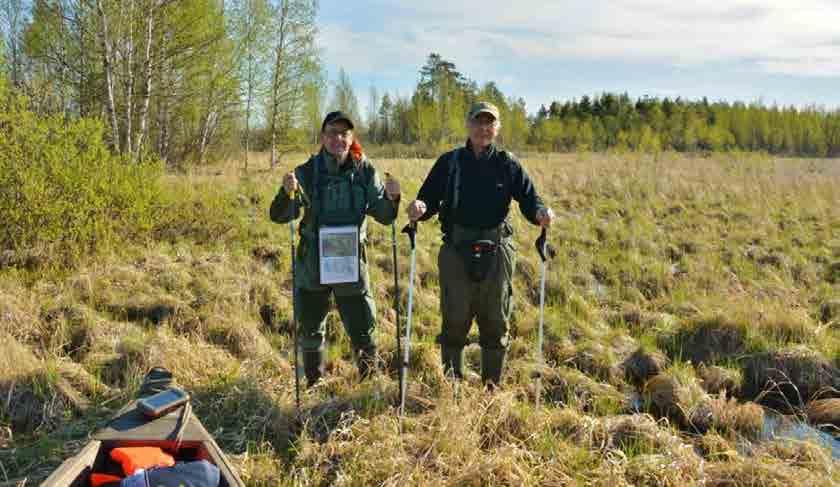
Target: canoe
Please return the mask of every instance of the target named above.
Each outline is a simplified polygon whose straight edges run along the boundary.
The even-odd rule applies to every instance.
[[[139,410],[136,399],[119,411],[104,428],[92,435],[91,439],[79,453],[63,462],[41,485],[45,487],[88,487],[91,473],[104,471],[111,450],[118,447],[154,446],[161,448],[174,456],[177,461],[189,461],[206,460],[219,468],[221,476],[219,487],[241,487],[245,485],[212,437],[189,407],[181,407],[159,418],[149,419]],[[171,373],[162,368],[154,368],[147,375],[137,399],[167,388],[173,383]]]

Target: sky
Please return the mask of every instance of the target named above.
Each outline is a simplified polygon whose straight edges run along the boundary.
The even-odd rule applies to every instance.
[[[506,95],[524,98],[531,113],[555,100],[562,101],[603,92],[627,92],[632,97],[648,96],[696,98],[803,106],[815,104],[829,109],[840,108],[840,0],[576,0],[425,0],[403,1],[365,0],[349,1],[321,0],[319,15],[319,45],[329,78],[334,81],[340,67],[349,73],[362,110],[366,112],[370,87],[407,97],[413,92],[420,68],[432,51],[455,63],[460,72],[480,84],[494,80]]]

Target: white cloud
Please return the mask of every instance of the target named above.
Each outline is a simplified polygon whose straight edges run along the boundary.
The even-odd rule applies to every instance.
[[[525,60],[547,63],[569,60],[602,60],[619,59],[630,62],[651,62],[679,66],[712,63],[741,63],[743,68],[772,73],[814,76],[840,76],[840,2],[824,0],[734,0],[722,1],[625,0],[521,1],[481,0],[456,1],[426,0],[421,2],[379,2],[357,16],[363,23],[322,25],[322,42],[328,63],[339,65],[354,64],[353,70],[386,73],[417,69],[429,52],[439,52],[469,73],[497,73],[499,65]],[[380,25],[363,21],[370,12]],[[357,25],[362,25],[371,32],[358,32]]]

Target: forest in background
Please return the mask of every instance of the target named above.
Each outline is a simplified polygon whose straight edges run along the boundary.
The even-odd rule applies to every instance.
[[[173,166],[233,158],[241,159],[247,169],[249,152],[270,151],[273,168],[280,153],[313,149],[323,115],[334,108],[344,110],[363,122],[359,131],[364,143],[390,155],[431,155],[465,139],[464,114],[474,100],[488,100],[499,106],[503,121],[500,139],[505,146],[518,150],[549,152],[590,151],[690,152],[757,151],[789,156],[830,157],[840,156],[840,111],[817,106],[803,107],[768,105],[758,101],[752,103],[648,97],[632,98],[626,93],[597,93],[530,108],[514,93],[504,93],[494,81],[476,82],[440,54],[431,53],[419,70],[417,84],[408,96],[370,87],[363,110],[348,73],[341,69],[331,76],[324,68],[317,36],[318,0],[0,0],[0,64],[8,95],[22,95],[26,109],[39,117],[59,116],[69,120],[92,118],[104,125],[104,138],[111,151],[133,161],[151,157]]]

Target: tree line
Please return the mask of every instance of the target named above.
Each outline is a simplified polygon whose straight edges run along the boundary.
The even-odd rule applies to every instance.
[[[368,114],[368,138],[377,143],[419,144],[433,147],[461,142],[465,139],[464,116],[469,105],[477,99],[491,101],[499,107],[502,119],[501,142],[511,148],[557,152],[585,150],[600,151],[613,150],[703,152],[740,150],[813,157],[840,156],[840,111],[829,111],[816,107],[806,108],[767,106],[759,102],[710,102],[705,98],[695,101],[681,99],[642,97],[634,100],[627,94],[605,93],[564,102],[556,101],[540,107],[536,114],[529,116],[523,99],[505,96],[493,81],[480,87],[456,70],[455,65],[432,53],[420,71],[420,78],[413,94],[406,98],[393,97],[386,93],[381,96],[372,87],[370,105],[379,107]]]
[[[529,115],[524,98],[506,95],[493,80],[480,84],[459,71],[454,63],[435,53],[428,55],[411,94],[401,96],[371,87],[364,114],[349,76],[342,68],[329,83],[317,46],[317,0],[0,0],[0,73],[14,94],[23,95],[29,109],[39,116],[61,116],[68,119],[95,118],[105,125],[105,140],[113,152],[132,162],[151,157],[175,164],[206,161],[224,157],[240,157],[247,168],[250,151],[270,151],[273,166],[282,152],[311,149],[317,142],[321,119],[328,110],[343,109],[360,121],[359,131],[366,145],[393,146],[396,152],[431,153],[466,140],[464,115],[475,100],[489,100],[500,108],[502,122],[500,141],[510,148],[545,151],[611,150],[662,151],[764,151],[776,154],[823,157],[840,155],[840,112],[811,107],[803,108],[649,97],[632,99],[626,94],[604,93],[568,101],[556,101]]]
[[[645,97],[633,100],[626,94],[605,93],[595,97],[583,96],[579,101],[555,102],[548,107],[542,106],[532,121],[528,143],[542,150],[566,151],[571,150],[603,150],[619,148],[651,152],[670,150],[686,152],[739,150],[748,151],[763,151],[774,154],[819,157],[840,155],[840,111],[829,112],[815,107],[800,109],[793,107],[765,106],[761,103],[721,102],[710,103],[706,98],[698,101]]]

